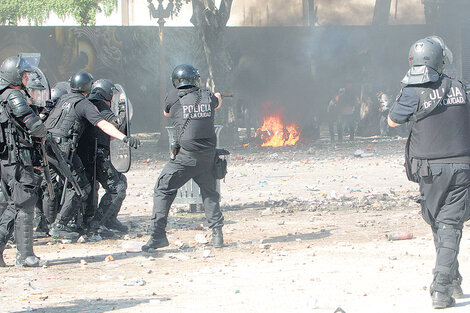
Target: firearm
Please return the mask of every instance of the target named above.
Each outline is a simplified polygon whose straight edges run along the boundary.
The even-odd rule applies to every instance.
[[[40,144],[41,149],[41,153],[43,164],[43,170],[48,190],[51,201],[55,199],[55,195],[51,177],[50,169],[48,160],[47,159],[47,155],[45,145],[45,140],[42,140]]]
[[[53,152],[54,156],[58,163],[58,169],[62,174],[65,178],[64,191],[62,196],[61,205],[65,199],[64,196],[67,184],[70,182],[75,191],[83,198],[85,197],[84,191],[82,190],[77,181],[73,175],[71,168],[70,162],[65,158],[64,154],[54,139],[51,134],[48,134],[44,142],[45,142],[46,146],[50,147],[51,151]]]
[[[68,168],[71,174],[71,165],[70,165],[73,159],[73,156],[77,147],[78,143],[78,135],[75,129],[77,127],[75,123],[72,129],[68,133],[72,135],[72,139],[70,143],[70,149],[69,154],[66,159],[61,153],[61,157],[64,157],[64,160],[68,166]],[[73,182],[66,174],[65,178],[63,190],[60,205],[64,205],[63,204],[65,200],[65,192],[69,181],[70,182],[71,182],[73,187],[83,200],[86,196],[79,186],[77,180],[76,182],[75,178]],[[61,151],[59,147],[57,147],[60,151]],[[74,186],[74,182],[75,182],[76,186]]]

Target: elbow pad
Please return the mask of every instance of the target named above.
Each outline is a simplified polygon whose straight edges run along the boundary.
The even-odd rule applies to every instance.
[[[14,90],[8,95],[7,100],[11,110],[12,114],[17,117],[21,117],[25,115],[29,114],[33,112],[30,106],[27,104],[26,99],[24,95],[21,91],[17,90]]]
[[[34,115],[29,118],[25,121],[25,124],[30,133],[31,136],[41,138],[46,136],[46,128],[42,121],[38,116]]]

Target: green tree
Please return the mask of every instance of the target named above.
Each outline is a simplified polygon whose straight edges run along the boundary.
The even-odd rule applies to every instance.
[[[0,25],[17,25],[22,20],[26,20],[29,24],[40,25],[44,23],[48,18],[51,12],[55,13],[61,18],[65,18],[69,16],[73,17],[78,24],[83,25],[95,25],[96,21],[96,15],[101,12],[104,12],[106,16],[109,16],[117,6],[117,0],[0,0]]]

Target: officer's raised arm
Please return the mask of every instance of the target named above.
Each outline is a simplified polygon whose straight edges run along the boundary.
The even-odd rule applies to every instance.
[[[222,98],[221,93],[217,92],[213,94],[215,95],[214,96],[218,99],[218,104],[215,108],[215,109],[219,109],[222,105],[223,101]]]

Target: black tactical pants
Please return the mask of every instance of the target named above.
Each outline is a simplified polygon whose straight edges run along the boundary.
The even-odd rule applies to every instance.
[[[60,208],[55,221],[65,225],[73,218],[74,214],[78,214],[83,207],[84,202],[86,200],[91,188],[89,181],[86,176],[84,167],[80,159],[77,154],[73,154],[72,161],[72,174],[83,192],[84,196],[83,198],[75,191],[70,182],[69,181],[65,189],[64,202]],[[50,157],[49,162],[51,169],[51,176],[53,179],[59,175],[64,182],[65,178],[62,173],[56,160]],[[61,150],[62,150],[66,156],[68,153],[68,143],[63,143],[59,145]]]
[[[426,165],[422,164],[420,172],[420,190],[423,200],[421,204],[423,218],[432,228],[436,250],[436,264],[434,270],[434,278],[430,292],[439,291],[445,293],[452,294],[452,283],[460,283],[461,279],[459,271],[459,265],[457,259],[462,232],[464,222],[468,220],[470,216],[470,164],[432,164]]]
[[[165,230],[167,223],[168,214],[172,203],[176,196],[178,189],[191,179],[197,183],[200,189],[206,218],[208,222],[209,228],[223,227],[223,216],[219,207],[220,196],[216,189],[216,180],[214,174],[214,166],[215,150],[211,149],[200,152],[189,152],[181,149],[175,160],[170,160],[164,167],[155,185],[154,194],[153,212],[150,225],[151,235],[156,238],[165,236]]]
[[[7,208],[0,217],[0,250],[7,242],[15,230],[15,236],[20,260],[33,255],[33,229],[34,207],[37,200],[37,194],[40,177],[34,171],[32,166],[26,166],[20,163],[7,164],[9,160],[1,159],[0,163],[1,179],[6,191]]]
[[[96,156],[96,178],[97,180],[105,190],[105,193],[100,200],[97,212],[88,212],[89,208],[96,206],[91,201],[96,201],[89,196],[87,208],[87,214],[92,216],[95,215],[95,219],[104,222],[111,217],[116,217],[121,208],[123,202],[126,196],[127,184],[127,179],[122,173],[118,172],[111,162],[109,150],[102,148],[98,148]],[[93,169],[86,169],[87,175],[91,180],[93,175]]]
[[[41,177],[42,177],[38,194],[39,198],[36,204],[37,212],[35,213],[40,215],[40,221],[50,225],[54,222],[58,211],[59,204],[61,197],[63,189],[63,185],[62,181],[57,180],[57,176],[55,172],[53,176],[51,172],[52,185],[54,194],[54,198],[51,198],[45,176],[44,171],[41,171]]]

